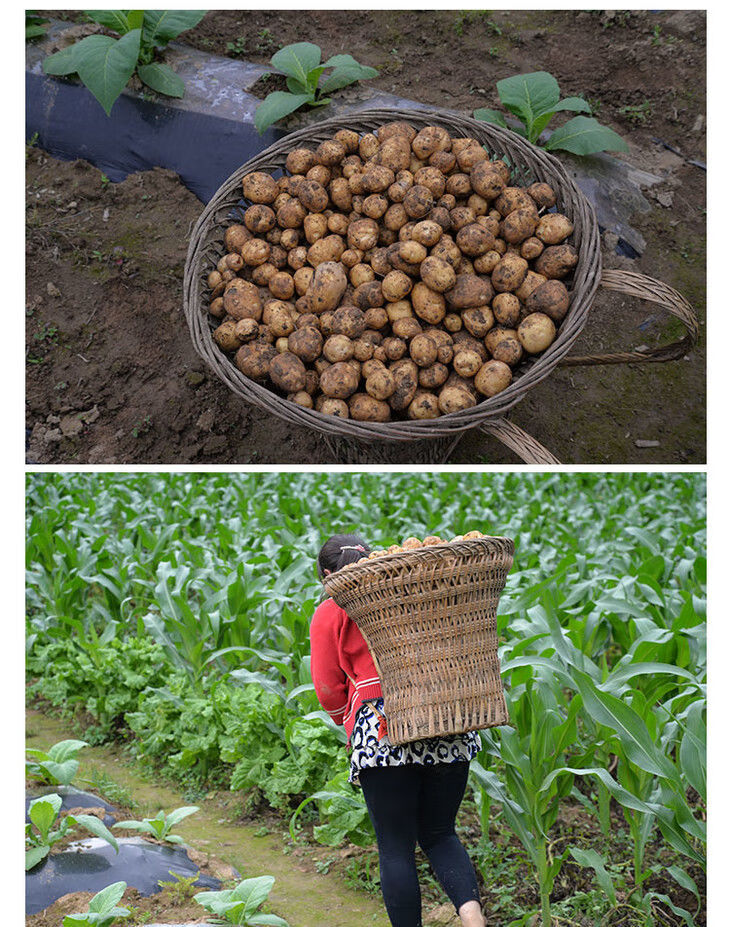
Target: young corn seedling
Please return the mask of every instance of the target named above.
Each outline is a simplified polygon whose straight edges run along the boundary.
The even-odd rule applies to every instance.
[[[118,918],[127,918],[130,914],[129,909],[117,906],[127,887],[126,881],[119,881],[108,886],[91,898],[86,912],[67,915],[63,918],[62,927],[110,927]]]
[[[119,821],[112,828],[123,828],[149,834],[159,840],[177,844],[183,843],[183,838],[176,834],[169,832],[187,816],[198,811],[199,806],[185,806],[174,810],[167,814],[161,809],[154,818],[146,818],[140,821],[134,820]]]
[[[118,844],[115,838],[101,821],[93,815],[80,814],[66,815],[59,821],[62,798],[56,793],[32,800],[29,807],[30,821],[26,823],[25,837],[26,841],[26,852],[25,865],[26,871],[39,864],[49,854],[51,847],[68,834],[74,826],[80,826],[95,836],[107,841],[118,853]]]

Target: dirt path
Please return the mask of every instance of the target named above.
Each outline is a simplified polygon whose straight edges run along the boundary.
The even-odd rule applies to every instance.
[[[269,898],[271,910],[287,920],[293,927],[359,927],[386,927],[388,920],[381,902],[349,889],[335,878],[312,871],[293,855],[285,855],[283,839],[276,834],[257,835],[255,827],[225,820],[225,809],[212,797],[194,801],[200,808],[199,812],[183,821],[176,830],[192,846],[200,851],[214,853],[216,857],[235,867],[244,878],[271,874],[277,879]],[[179,791],[146,777],[115,747],[90,747],[83,748],[79,757],[81,764],[77,779],[82,781],[92,768],[102,771],[129,791],[140,804],[138,817],[154,816],[161,806],[167,810],[191,803]],[[26,714],[26,737],[28,745],[45,750],[57,741],[75,736],[64,722],[30,709]]]

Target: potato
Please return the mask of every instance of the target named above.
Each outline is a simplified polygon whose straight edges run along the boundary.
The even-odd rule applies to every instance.
[[[295,196],[282,204],[276,211],[276,219],[278,224],[282,229],[299,228],[301,227],[307,214],[306,208]]]
[[[428,215],[433,207],[434,203],[434,196],[429,188],[421,184],[414,184],[408,191],[403,200],[403,206],[408,216],[412,219],[422,219]]]
[[[477,390],[484,396],[491,397],[496,395],[501,392],[509,386],[512,380],[512,371],[508,365],[498,360],[490,360],[485,363],[477,373],[474,379],[474,384]]]
[[[420,265],[427,256],[427,249],[421,244],[413,240],[399,242],[397,253],[400,259],[410,265]]]
[[[471,257],[476,257],[489,251],[493,248],[495,241],[495,236],[487,229],[474,221],[460,227],[457,233],[455,241],[457,246],[462,253]]]
[[[263,323],[269,327],[276,338],[285,337],[289,335],[295,330],[294,315],[295,315],[294,308],[291,303],[278,300],[271,300],[265,304],[263,312]]]
[[[417,389],[411,402],[408,407],[407,412],[408,418],[414,420],[419,420],[437,418],[441,414],[438,403],[438,397],[435,393],[421,389]]]
[[[367,325],[365,313],[360,309],[354,306],[340,306],[334,313],[332,321],[332,329],[333,333],[344,335],[353,340],[359,338],[366,329]]]
[[[324,214],[318,213],[305,216],[303,223],[304,234],[307,241],[311,246],[326,235],[328,231],[327,218]],[[296,231],[294,230],[285,230],[288,231]]]
[[[393,361],[401,359],[407,351],[407,344],[405,340],[401,338],[391,336],[384,338],[382,345],[383,350],[386,358]],[[378,357],[380,353],[376,350],[373,354],[374,357]]]
[[[247,208],[244,214],[244,222],[247,229],[254,235],[259,236],[263,236],[275,226],[276,222],[276,214],[270,207],[262,204],[255,204]]]
[[[246,318],[235,322],[235,334],[239,341],[239,345],[253,340],[259,336],[259,325],[254,319]]]
[[[447,313],[443,320],[444,326],[448,332],[454,333],[459,331],[463,326],[461,315],[457,313]]]
[[[385,422],[390,420],[391,416],[390,406],[384,401],[380,401],[365,393],[356,393],[349,399],[349,412],[352,419],[359,421]]]
[[[418,374],[418,380],[419,386],[432,391],[445,383],[448,377],[448,369],[444,363],[437,361],[429,366],[420,368]]]
[[[485,345],[494,359],[506,363],[511,367],[518,363],[523,357],[523,348],[517,336],[517,331],[513,328],[498,326],[490,331],[485,339]]]
[[[212,299],[209,307],[209,311],[212,316],[219,319],[223,319],[226,314],[223,298],[219,296],[213,299]]]
[[[543,275],[549,279],[560,279],[568,275],[576,265],[578,261],[578,255],[573,245],[563,244],[546,247],[535,263],[534,268],[536,272]]]
[[[484,361],[488,358],[486,347],[482,339],[472,336],[466,329],[462,329],[452,334],[454,356],[462,350],[468,349],[477,351]]]
[[[319,239],[313,243],[307,252],[307,262],[315,268],[321,264],[327,262],[339,262],[341,256],[345,249],[345,243],[342,237],[338,235],[331,234]]]
[[[347,279],[344,269],[338,262],[323,262],[316,267],[313,279],[306,294],[310,311],[318,315],[337,308],[347,286]]]
[[[417,133],[416,129],[408,122],[401,120],[397,120],[385,124],[378,129],[377,139],[382,143],[394,137],[401,136],[405,137],[410,144]]]
[[[303,361],[308,363],[312,363],[321,355],[324,342],[322,335],[318,329],[309,325],[297,329],[288,336],[289,350]]]
[[[332,334],[324,343],[322,353],[327,360],[333,363],[348,361],[354,356],[354,344],[346,335],[340,334]]]
[[[236,322],[232,320],[226,320],[213,331],[213,338],[218,345],[222,350],[227,352],[236,350],[241,346],[242,340],[238,335],[236,331]]]
[[[320,396],[315,403],[315,409],[321,413],[331,415],[340,418],[349,418],[349,408],[347,402],[341,399],[333,398],[324,396]]]
[[[394,270],[390,272],[383,278],[382,285],[382,291],[385,298],[388,302],[396,302],[401,300],[410,293],[413,286],[413,281],[407,274],[401,271]]]
[[[494,296],[494,290],[492,284],[488,278],[472,274],[458,274],[454,286],[444,294],[449,306],[455,309],[468,309],[488,305]]]
[[[406,410],[410,404],[418,387],[418,367],[412,360],[404,358],[393,363],[390,368],[395,384],[395,388],[389,399],[390,408],[395,412]]]
[[[315,154],[310,149],[300,148],[294,150],[288,154],[285,162],[286,170],[291,174],[304,174],[315,165],[316,161]]]
[[[420,275],[423,282],[432,290],[441,293],[451,289],[456,284],[456,275],[454,269],[447,261],[442,258],[434,256],[429,256],[424,259],[420,266]]]
[[[260,321],[262,317],[263,307],[258,288],[251,282],[236,278],[227,286],[223,296],[223,304],[228,315],[237,320],[248,318]]]
[[[535,231],[535,236],[547,245],[557,245],[562,243],[573,232],[574,228],[573,223],[564,215],[557,213],[547,213],[540,218]]]
[[[377,243],[379,229],[376,221],[369,218],[358,219],[350,223],[347,233],[347,244],[349,248],[357,249],[366,252],[375,247]]]
[[[502,237],[510,244],[519,244],[523,242],[534,234],[539,220],[534,204],[529,207],[519,207],[508,214],[504,219],[502,225]]]
[[[464,198],[469,196],[473,191],[469,174],[459,172],[450,174],[447,179],[446,188],[447,193],[458,198]]]
[[[525,351],[530,354],[540,353],[550,346],[555,339],[556,331],[555,326],[551,318],[544,313],[534,312],[526,317],[520,324],[517,331],[517,336]]]
[[[477,215],[467,206],[456,206],[450,210],[450,214],[452,231],[458,231],[468,225],[476,223]]]
[[[482,358],[477,351],[469,349],[464,349],[456,354],[453,359],[453,370],[460,376],[466,378],[473,377],[483,364]]]
[[[477,274],[484,275],[490,275],[501,259],[501,255],[496,250],[490,250],[485,253],[474,258],[473,263],[474,270]]]
[[[295,289],[294,279],[291,274],[281,271],[272,274],[268,282],[269,291],[276,299],[283,300],[289,300],[294,295]]]
[[[530,210],[535,211],[535,203],[529,195],[523,188],[514,186],[509,186],[504,188],[500,195],[496,198],[494,205],[503,218],[518,208],[524,208]]]
[[[357,307],[364,311],[370,308],[382,307],[385,301],[381,281],[374,280],[369,282],[363,283],[356,287],[352,296],[352,300]]]
[[[431,289],[424,282],[419,282],[414,285],[411,295],[413,309],[417,316],[432,325],[437,325],[443,320],[446,313],[446,301],[442,294]]]
[[[446,185],[446,179],[442,172],[432,166],[427,166],[419,169],[414,175],[413,178],[415,186],[424,186],[428,188],[435,199],[439,198],[444,194]]]
[[[556,202],[556,196],[554,191],[547,183],[537,182],[531,185],[527,188],[527,192],[535,202],[539,208],[552,208]]]
[[[242,181],[243,197],[255,204],[272,204],[280,192],[278,182],[267,173],[257,171],[247,174]]]
[[[269,367],[269,377],[275,385],[287,393],[295,393],[304,389],[306,381],[306,371],[303,363],[297,356],[288,351],[279,354],[271,360]]]
[[[373,160],[377,163],[391,170],[396,174],[400,171],[408,168],[410,161],[410,146],[407,138],[400,136],[387,140],[383,143],[381,139],[381,145]]]
[[[484,338],[487,333],[494,325],[494,317],[491,309],[487,306],[473,308],[467,309],[462,312],[462,319],[464,326],[470,334],[477,338]]]
[[[365,388],[367,393],[374,398],[381,401],[389,398],[395,390],[396,386],[395,379],[392,372],[380,364],[366,377]]]
[[[494,317],[497,323],[502,326],[513,327],[519,323],[521,307],[519,300],[515,294],[507,292],[496,294],[493,300],[491,306]]]
[[[548,279],[544,275],[538,274],[531,270],[528,270],[523,282],[513,294],[524,304],[531,292]]]
[[[529,313],[538,312],[543,313],[556,322],[561,321],[567,313],[570,302],[570,296],[564,284],[559,280],[552,279],[541,284],[532,291],[525,301],[525,308]]]
[[[438,346],[434,340],[426,334],[421,333],[414,336],[410,342],[409,351],[411,357],[419,367],[428,367],[432,365],[437,361],[438,351]]]
[[[505,181],[501,173],[495,163],[485,160],[476,164],[472,169],[469,176],[470,181],[473,191],[488,201],[493,200],[501,194],[505,187]]]
[[[438,395],[438,402],[439,410],[444,414],[448,414],[468,409],[476,405],[476,398],[468,391],[455,385],[451,385],[447,382],[441,389]]]
[[[421,324],[416,317],[411,316],[398,318],[392,324],[393,335],[406,341],[409,341],[422,333],[423,329]]]
[[[335,139],[323,141],[315,151],[315,158],[318,163],[328,166],[334,165],[338,163],[344,158],[347,153],[343,144]]]
[[[243,345],[238,349],[234,359],[237,367],[243,374],[253,380],[262,381],[268,377],[270,364],[278,355],[273,345],[262,341],[254,341]]]
[[[523,241],[520,247],[520,256],[529,261],[538,257],[544,249],[544,244],[539,238],[532,236]]]
[[[491,282],[496,292],[513,292],[518,289],[525,277],[529,266],[526,261],[518,255],[513,253],[506,253],[491,274]]]
[[[240,253],[243,246],[252,236],[248,229],[243,225],[239,224],[235,224],[228,227],[225,232],[224,237],[225,244],[229,251]]]
[[[353,195],[346,177],[334,178],[330,183],[328,189],[329,197],[333,205],[338,209],[344,213],[349,213],[352,208],[352,203]]]
[[[301,246],[290,249],[287,255],[287,265],[295,272],[299,269],[307,265],[308,248]]]
[[[271,253],[271,246],[266,242],[260,239],[252,238],[243,245],[241,253],[244,261],[248,266],[254,267],[267,262]]]
[[[388,323],[389,319],[389,315],[383,307],[370,307],[364,311],[365,322],[368,328],[377,331],[383,329]],[[393,303],[388,306],[389,309],[397,304]]]
[[[359,381],[359,377],[356,371],[346,362],[336,362],[322,372],[320,376],[320,387],[323,394],[331,398],[346,399],[356,391]]]

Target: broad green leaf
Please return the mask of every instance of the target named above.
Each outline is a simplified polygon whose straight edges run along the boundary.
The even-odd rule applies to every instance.
[[[554,76],[547,72],[533,72],[533,73],[517,75],[501,80],[497,83],[497,91],[503,105],[511,112],[519,117],[529,127],[538,116],[554,111],[560,97],[559,85]]]
[[[333,72],[324,79],[320,85],[320,91],[323,93],[329,93],[360,80],[376,78],[379,72],[373,68],[360,65],[356,62],[352,65],[345,65],[336,67]]]
[[[119,850],[118,844],[116,839],[103,823],[103,822],[93,815],[80,814],[72,816],[75,822],[96,836],[106,841],[118,852]]]
[[[43,61],[43,69],[44,73],[54,76],[64,76],[76,73],[78,66],[76,58],[76,53],[77,45],[72,45],[50,56],[46,57]]]
[[[139,28],[139,26],[131,26],[128,17],[123,10],[86,10],[86,15],[95,22],[101,25],[105,28],[123,35],[130,31],[133,28]]]
[[[145,10],[144,15],[144,25],[143,30],[145,43],[157,46],[163,46],[186,30],[194,28],[203,18],[207,11],[203,10]]]
[[[199,811],[199,806],[184,806],[171,811],[166,817],[166,824],[171,827],[176,825],[186,817],[198,811]]]
[[[612,880],[605,867],[606,859],[594,850],[590,849],[585,850],[574,846],[568,848],[570,853],[579,865],[593,869],[600,887],[608,897],[612,905],[616,905],[616,895]]]
[[[94,35],[86,37],[77,44],[75,58],[80,79],[96,98],[109,116],[114,103],[124,89],[135,69],[139,51],[141,34],[140,30],[132,30],[118,40],[106,36]]]
[[[254,119],[256,129],[261,134],[271,125],[307,103],[313,102],[312,94],[292,94],[282,91],[276,91],[269,94],[256,108]]]
[[[612,672],[600,688],[605,691],[618,696],[625,688],[627,682],[637,676],[648,675],[668,674],[691,680],[696,677],[691,671],[669,664],[654,662],[626,663]]]
[[[699,701],[691,706],[687,716],[685,729],[680,746],[679,756],[682,772],[688,783],[696,790],[703,800],[707,800],[706,761],[706,730],[702,717],[703,704]]]
[[[68,785],[72,782],[78,771],[79,765],[79,761],[73,759],[69,759],[62,763],[58,763],[51,760],[44,761],[39,764],[40,768],[47,772],[54,785]]]
[[[286,81],[287,89],[290,93],[296,94],[309,93],[310,91],[307,85],[292,77],[287,77]]]
[[[553,108],[553,112],[564,111],[568,111],[588,113],[592,112],[590,105],[583,99],[579,97],[569,97],[561,100]]]
[[[34,25],[27,25],[25,28],[25,38],[28,40],[40,37],[45,35],[46,31],[46,27],[42,25]]]
[[[492,110],[487,108],[474,109],[473,118],[480,121],[498,125],[507,129],[507,124],[504,115],[499,111]]]
[[[129,25],[129,29],[143,29],[145,10],[131,10],[127,12],[127,21]]]
[[[678,906],[665,894],[652,891],[646,894],[645,898],[655,898],[668,906],[675,914],[683,919],[687,927],[696,927],[695,922],[691,914],[685,909]]]
[[[60,811],[62,804],[62,800],[61,796],[53,794],[36,799],[31,802],[29,808],[29,812],[30,820],[45,838],[51,826],[54,822]]]
[[[301,42],[286,46],[274,54],[271,59],[272,66],[285,74],[294,78],[306,87],[309,72],[321,65],[321,50],[318,46],[308,42]]]
[[[170,97],[183,98],[185,91],[185,83],[167,64],[155,63],[137,66],[137,73],[142,82],[156,92]]]
[[[562,149],[578,155],[584,155],[606,150],[611,151],[628,151],[628,145],[619,135],[609,128],[598,123],[594,118],[582,116],[573,118],[553,132],[544,147],[548,150]]]
[[[43,860],[48,854],[50,850],[50,846],[37,846],[26,850],[25,857],[25,870],[27,871],[31,869]]]
[[[74,758],[83,747],[88,746],[87,742],[79,740],[69,739],[57,743],[52,746],[48,753],[48,758],[56,762],[61,763],[68,759]]]
[[[252,927],[289,927],[288,922],[278,916],[271,914],[256,914],[249,918],[248,923]]]
[[[167,834],[163,839],[169,842],[176,844],[180,844],[184,842],[183,838],[181,836],[174,834]]]
[[[88,907],[89,911],[95,913],[108,913],[116,906],[121,899],[127,887],[126,881],[119,881],[109,885],[96,894],[89,902]]]

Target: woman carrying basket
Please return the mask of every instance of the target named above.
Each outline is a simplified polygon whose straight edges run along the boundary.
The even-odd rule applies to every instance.
[[[454,905],[464,927],[483,927],[486,923],[481,911],[477,881],[469,856],[455,833],[455,819],[466,788],[470,760],[475,757],[481,746],[477,732],[424,739],[394,747],[388,739],[379,675],[364,638],[354,622],[329,598],[317,607],[310,626],[312,680],[321,705],[337,724],[344,725],[351,751],[349,782],[361,786],[377,839],[382,893],[392,927],[421,927],[421,897],[415,858],[416,843],[420,844],[446,894]],[[321,547],[317,562],[319,579],[367,555],[371,549],[356,535],[334,535]]]

